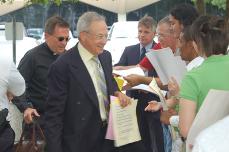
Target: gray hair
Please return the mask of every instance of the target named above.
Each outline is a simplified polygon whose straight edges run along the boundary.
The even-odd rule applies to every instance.
[[[45,32],[49,34],[53,34],[54,31],[56,26],[58,26],[64,28],[69,28],[69,24],[62,18],[59,16],[53,16],[49,18],[48,19],[45,24]]]
[[[166,24],[170,26],[168,27],[170,27],[168,32],[170,33],[174,33],[173,29],[171,28],[171,24],[169,18],[169,16],[165,16],[165,17],[161,19],[158,23],[158,26],[162,24]]]
[[[78,33],[80,33],[84,31],[89,31],[89,28],[92,22],[97,21],[105,21],[105,17],[95,12],[87,12],[82,15],[80,17],[77,23],[77,29]]]
[[[152,28],[151,29],[154,33],[156,30],[157,23],[153,18],[153,17],[145,15],[144,17],[139,20],[138,27],[140,26],[144,26],[148,28]]]
[[[165,16],[165,17],[161,19],[158,23],[158,24],[167,23],[165,24],[170,24],[169,16]]]

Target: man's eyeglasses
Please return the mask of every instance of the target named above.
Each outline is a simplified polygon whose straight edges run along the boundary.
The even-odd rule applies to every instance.
[[[52,35],[54,37],[59,41],[61,42],[65,40],[67,43],[70,39],[70,37],[66,37],[60,36],[59,37]]]
[[[165,34],[161,33],[158,33],[154,35],[159,38],[160,36],[162,38],[170,36],[171,35],[167,33]]]
[[[95,34],[85,31],[87,33],[93,36],[98,40],[103,40],[103,39],[107,40],[108,36],[107,34]]]

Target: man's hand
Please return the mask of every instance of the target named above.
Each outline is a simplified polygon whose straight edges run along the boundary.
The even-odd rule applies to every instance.
[[[145,111],[146,111],[154,112],[159,110],[163,107],[162,106],[159,102],[155,101],[151,101],[147,103],[149,104],[148,105],[145,109]]]
[[[139,64],[137,64],[136,67],[140,67],[144,72],[149,70]]]
[[[129,104],[132,102],[130,102],[131,98],[121,92],[117,91],[115,92],[115,96],[119,98],[121,107],[125,107]]]
[[[34,115],[38,117],[40,117],[40,116],[37,111],[36,109],[31,108],[27,108],[24,112],[24,121],[28,124],[32,123],[33,119],[33,117]]]
[[[142,82],[141,81],[143,76],[138,75],[134,74],[130,74],[132,75],[129,75],[123,78],[128,82],[127,86],[128,85],[132,87],[136,86],[140,84],[142,84]]]
[[[11,92],[7,91],[7,97],[9,101],[13,101],[11,100],[15,97],[14,96]]]
[[[173,77],[172,77],[168,84],[169,95],[172,96],[178,96],[179,95],[179,91],[180,89],[178,84],[175,78]]]
[[[161,122],[168,125],[170,124],[169,120],[171,116],[176,115],[177,115],[177,112],[173,109],[168,109],[170,110],[161,112],[160,119]]]

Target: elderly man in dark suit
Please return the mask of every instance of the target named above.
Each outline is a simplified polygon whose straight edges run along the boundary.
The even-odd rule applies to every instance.
[[[48,88],[49,90],[45,115],[46,125],[47,151],[50,152],[111,152],[116,151],[113,142],[105,139],[105,135],[107,127],[107,114],[109,111],[109,96],[112,95],[117,96],[120,100],[122,106],[126,106],[129,102],[130,98],[120,92],[112,75],[112,61],[110,53],[102,49],[107,42],[107,26],[104,17],[94,12],[87,12],[80,17],[77,24],[77,29],[79,33],[79,43],[74,47],[58,58],[56,62],[51,66],[48,77]]]
[[[163,131],[161,126],[160,117],[160,113],[158,112],[151,113],[144,110],[150,100],[155,100],[159,101],[159,99],[156,95],[139,91],[127,91],[127,95],[136,99],[138,99],[137,110],[137,115],[139,128],[142,139],[142,141],[124,146],[121,148],[120,152],[126,152],[130,151],[135,152],[164,152],[163,141]],[[156,30],[156,23],[152,17],[148,16],[144,16],[143,18],[139,20],[138,27],[138,38],[140,43],[130,46],[126,47],[121,57],[119,62],[115,65],[114,69],[123,69],[128,68],[132,66],[136,66],[145,56],[145,53],[150,49],[154,47],[155,43],[153,40]],[[156,71],[152,70],[153,71],[147,71],[146,76],[157,76]]]

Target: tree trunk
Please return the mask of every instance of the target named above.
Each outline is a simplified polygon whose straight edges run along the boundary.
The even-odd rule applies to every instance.
[[[205,4],[204,0],[196,0],[196,5],[197,9],[201,16],[202,15],[206,14]],[[229,0],[227,0],[227,1],[228,1]]]
[[[228,19],[229,21],[229,0],[226,0],[226,12],[225,17],[228,22],[229,22]]]

